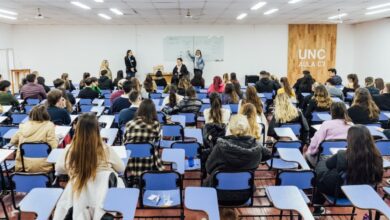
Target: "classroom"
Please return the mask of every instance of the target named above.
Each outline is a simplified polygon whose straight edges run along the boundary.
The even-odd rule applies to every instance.
[[[122,219],[253,220],[273,219],[370,220],[390,220],[390,0],[0,0],[0,219],[106,220]]]

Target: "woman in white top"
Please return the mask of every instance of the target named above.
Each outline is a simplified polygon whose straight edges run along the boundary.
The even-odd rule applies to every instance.
[[[125,166],[123,162],[112,148],[106,145],[100,135],[99,125],[95,114],[87,113],[80,116],[75,130],[75,134],[71,144],[66,148],[64,153],[59,158],[56,164],[56,172],[60,174],[67,174],[70,179],[65,189],[58,202],[54,215],[55,220],[64,219],[66,215],[71,215],[73,219],[100,219],[105,215],[105,211],[102,209],[105,196],[109,187],[109,180],[116,180],[117,184],[110,187],[124,187],[123,181],[117,177],[117,173],[124,172]]]
[[[214,92],[209,95],[210,102],[211,104],[211,108],[205,109],[203,113],[204,115],[206,125],[208,123],[228,124],[230,117],[231,113],[230,110],[222,108],[222,104],[221,98],[218,93]]]

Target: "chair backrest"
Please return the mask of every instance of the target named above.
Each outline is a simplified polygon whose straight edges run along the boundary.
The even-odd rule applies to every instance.
[[[163,113],[159,111],[157,113],[158,121],[161,123],[165,123],[164,119],[165,117],[164,113]]]
[[[34,106],[32,105],[26,105],[24,106],[25,112],[26,114],[27,112],[27,114],[31,111]]]
[[[197,142],[175,142],[171,144],[171,148],[176,149],[183,149],[185,150],[185,154],[186,158],[197,158],[201,147],[199,143]]]
[[[301,124],[299,123],[285,123],[287,124],[282,124],[281,127],[287,127],[291,128],[293,132],[296,136],[300,136],[301,130]]]
[[[261,93],[263,94],[265,99],[268,100],[272,100],[273,98],[273,93],[272,92],[270,93]]]
[[[248,85],[250,83],[257,83],[255,82],[259,81],[260,77],[257,75],[246,75],[245,78],[245,85]]]
[[[177,124],[163,124],[162,127],[162,133],[163,137],[181,137],[179,138],[184,139],[184,130],[182,126],[183,125]]]
[[[93,107],[93,105],[82,105],[81,104],[80,109],[82,113],[90,112]]]
[[[198,112],[203,113],[205,109],[211,108],[211,104],[209,103],[203,103],[201,106],[200,111]]]
[[[316,175],[315,175],[314,171],[308,170],[300,171],[302,170],[285,170],[280,172],[279,172],[276,179],[276,185],[292,186],[296,186],[298,188],[302,190],[312,189],[314,187],[314,183]]]
[[[108,108],[111,107],[111,102],[110,98],[105,98],[104,101],[104,106]]]
[[[162,98],[162,94],[160,93],[149,93],[149,98],[152,99],[161,99]]]
[[[286,148],[297,149],[301,149],[302,146],[302,142],[300,141],[277,141],[273,146],[275,150],[279,148]]]
[[[111,90],[101,90],[101,94],[103,95],[107,94],[111,94]]]
[[[82,99],[84,98],[80,99],[79,104],[82,105],[92,105],[92,99]]]
[[[209,96],[208,95],[207,93],[197,93],[197,98],[201,100],[201,99],[205,99]]]
[[[379,128],[382,126],[381,123],[372,123],[368,124],[363,124],[366,126],[380,127]]]
[[[192,124],[196,123],[197,115],[194,113],[179,113],[179,115],[184,115],[185,117],[185,119],[186,125],[191,124]]]
[[[46,143],[24,143],[20,145],[21,155],[22,157],[37,158],[43,158],[47,157],[50,153],[51,151],[51,147]]]
[[[12,123],[17,125],[23,122],[24,119],[28,117],[28,115],[26,114],[13,114],[11,115],[12,121]]]
[[[181,183],[181,178],[180,174],[174,171],[150,171],[143,173],[141,176],[141,186],[143,190],[174,190],[180,188],[181,188],[182,184]]]
[[[27,100],[26,98],[26,104],[29,105],[37,105],[41,102],[40,101],[39,99],[28,98]]]
[[[37,188],[45,188],[48,186],[49,182],[49,178],[47,175],[43,174],[37,174],[19,173],[15,173],[11,175],[11,178],[13,186],[13,190],[18,193],[29,193],[32,189]]]
[[[390,156],[390,140],[377,140],[375,143],[382,156]]]
[[[238,110],[238,104],[229,104],[231,111],[232,114],[237,114]]]
[[[346,148],[347,146],[347,141],[345,140],[324,140],[324,141],[320,143],[320,151],[322,155],[332,155],[330,148]]]
[[[130,150],[131,152],[131,158],[144,158],[149,157],[153,155],[154,147],[151,143],[126,143],[125,146],[126,150]]]

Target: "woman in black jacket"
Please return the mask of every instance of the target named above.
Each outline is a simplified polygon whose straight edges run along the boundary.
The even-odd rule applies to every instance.
[[[302,93],[311,93],[312,89],[312,85],[316,82],[315,81],[308,70],[304,70],[306,71],[303,71],[303,77],[297,80],[297,81],[293,87],[296,91],[298,98],[300,97]]]
[[[310,99],[307,107],[305,112],[305,116],[308,121],[311,121],[313,112],[330,112],[330,107],[332,103],[332,100],[325,86],[321,84],[314,89],[314,94],[312,98]]]
[[[339,151],[337,154],[328,159],[319,162],[316,168],[317,178],[316,176],[317,187],[313,199],[313,204],[320,205],[324,203],[326,199],[321,195],[323,194],[340,197],[345,197],[340,187],[345,184],[350,185],[366,184],[371,185],[376,185],[382,181],[383,171],[383,160],[368,129],[364,126],[360,125],[356,125],[349,129],[347,137],[347,149]],[[321,207],[317,206],[315,209],[315,214],[322,214],[325,210]]]
[[[101,73],[101,75],[98,81],[98,85],[101,90],[113,90],[114,88],[114,86],[111,79],[107,76],[107,70],[102,70]]]
[[[155,81],[157,87],[163,87],[165,89],[167,86],[167,82],[165,78],[164,78],[162,73],[159,69],[156,73],[154,81]]]
[[[352,106],[348,109],[348,113],[354,124],[366,124],[375,123],[379,121],[379,117],[380,111],[379,109],[373,100],[370,93],[369,92],[366,88],[358,88],[355,93],[354,102],[353,100]]]
[[[127,77],[135,77],[135,75],[137,71],[136,66],[137,68],[137,63],[135,58],[132,52],[132,50],[127,50],[126,55],[124,59],[126,67],[126,71]]]

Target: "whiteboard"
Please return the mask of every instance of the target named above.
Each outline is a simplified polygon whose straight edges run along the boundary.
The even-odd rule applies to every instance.
[[[224,36],[166,36],[163,41],[163,45],[164,61],[175,61],[179,57],[184,58],[182,59],[190,60],[188,54],[188,50],[193,54],[199,48],[202,52],[203,59],[207,61],[213,61],[220,62],[224,60]]]

